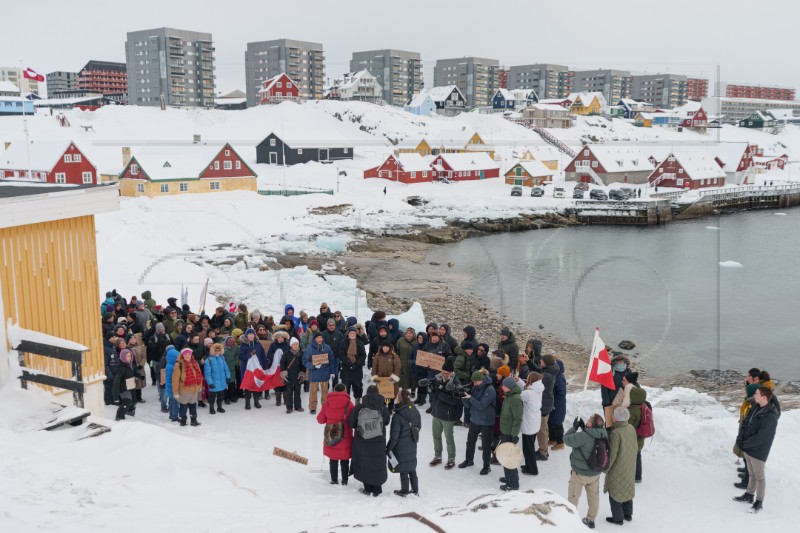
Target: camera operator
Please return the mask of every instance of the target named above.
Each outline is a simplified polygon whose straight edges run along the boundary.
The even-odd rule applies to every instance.
[[[462,401],[471,405],[471,423],[469,427],[465,460],[459,464],[459,468],[465,468],[474,465],[473,459],[478,435],[481,437],[483,466],[480,475],[487,475],[490,471],[490,465],[492,449],[493,429],[496,412],[496,392],[488,376],[479,371],[474,371],[471,377],[473,384],[471,395],[465,395]]]
[[[461,397],[465,392],[458,382],[454,375],[454,365],[452,357],[444,361],[441,373],[429,381],[428,385],[431,397],[433,422],[432,429],[434,444],[434,458],[429,464],[432,468],[442,463],[442,432],[444,432],[447,445],[448,460],[445,466],[445,470],[451,470],[455,465],[455,459],[456,453],[453,429],[456,421],[461,417]]]

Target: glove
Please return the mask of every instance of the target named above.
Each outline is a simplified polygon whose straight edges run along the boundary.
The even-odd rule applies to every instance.
[[[305,372],[301,372],[298,377],[299,382],[303,383],[306,379],[307,381],[307,375]]]
[[[488,369],[484,368],[482,368],[478,371],[485,375],[489,375],[489,373]]]
[[[282,371],[280,374],[281,379],[285,382],[288,381],[288,371]]]
[[[579,423],[580,429],[585,431],[586,428],[585,425],[584,421],[581,419],[580,418]]]
[[[395,374],[391,374],[390,376],[390,380],[396,383],[399,382],[400,378],[396,375]]]
[[[214,386],[212,382],[207,382],[207,384],[210,390],[211,389],[214,387]]]
[[[519,437],[517,436],[515,436],[511,438],[511,441],[513,444],[517,444],[519,441]]]
[[[573,422],[572,426],[574,429],[578,429],[580,427],[581,419],[578,417],[577,416]]]
[[[322,365],[314,365],[315,370],[316,369],[320,369]]]
[[[372,375],[370,379],[372,380],[370,381],[377,382],[379,380],[379,376],[375,375]]]

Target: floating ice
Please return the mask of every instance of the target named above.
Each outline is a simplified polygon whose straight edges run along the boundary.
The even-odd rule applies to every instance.
[[[715,226],[706,226],[705,229],[712,230],[716,230],[716,231],[720,230],[720,228]]]
[[[723,268],[741,268],[744,266],[740,263],[735,261],[721,261],[720,263],[719,261],[719,266]]]

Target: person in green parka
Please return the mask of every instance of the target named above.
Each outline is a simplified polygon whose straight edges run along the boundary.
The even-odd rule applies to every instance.
[[[416,382],[413,378],[410,365],[411,355],[414,348],[416,338],[416,334],[414,329],[410,327],[406,329],[404,336],[399,338],[395,344],[395,352],[399,357],[401,364],[401,372],[399,384],[400,389],[412,391],[416,390]],[[413,399],[413,392],[411,392],[412,396]]]
[[[519,440],[524,409],[523,402],[521,395],[521,390],[514,377],[509,376],[502,381],[502,389],[505,395],[500,415],[500,422],[501,442],[511,442],[516,445]],[[501,480],[504,484],[500,486],[500,490],[510,491],[519,489],[519,472],[517,468],[511,469],[504,467],[504,476]]]
[[[250,318],[246,304],[240,304],[236,315],[234,321],[234,327],[243,330],[243,331],[247,329],[249,324]]]
[[[225,405],[238,402],[238,378],[240,375],[238,368],[239,359],[238,358],[239,347],[234,336],[226,336],[223,346],[224,346],[223,356],[230,372],[231,377],[227,385],[224,395],[224,399]]]
[[[141,295],[143,301],[146,308],[152,311],[156,304],[155,300],[153,299],[150,291],[144,291]]]
[[[606,518],[607,522],[619,525],[632,520],[633,500],[635,493],[635,481],[636,459],[638,448],[637,438],[635,430],[629,423],[630,413],[627,408],[618,407],[612,414],[613,428],[609,433],[609,464],[605,478],[604,493],[608,493],[612,516]]]
[[[630,404],[629,409],[630,415],[629,424],[637,431],[641,423],[641,406],[646,402],[647,394],[645,390],[635,386],[630,392]],[[641,451],[644,445],[644,438],[637,436],[638,447],[636,465],[635,483],[642,482],[642,468]]]

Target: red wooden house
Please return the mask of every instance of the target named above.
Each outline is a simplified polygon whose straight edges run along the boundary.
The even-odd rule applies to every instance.
[[[264,82],[264,86],[259,92],[261,104],[275,104],[286,100],[297,101],[300,99],[299,94],[299,89],[296,83],[284,73],[282,73]]]
[[[702,107],[699,102],[690,101],[682,106],[673,109],[673,113],[679,117],[680,121],[679,126],[696,129],[706,129],[708,125],[708,118],[707,114]]]
[[[494,178],[498,178],[500,173],[499,167],[491,157],[485,152],[469,152],[465,153],[444,153],[437,156],[434,160],[431,165],[433,169],[438,171],[440,176],[452,181],[474,180]]]
[[[671,152],[653,172],[648,179],[650,186],[692,189],[711,187],[721,187],[725,184],[726,175],[715,158],[705,152],[695,151],[688,151],[684,152]]]
[[[431,167],[418,153],[403,153],[398,155],[390,155],[381,165],[364,171],[364,178],[380,178],[387,179],[404,183],[415,183],[436,181],[438,178],[438,172]]]
[[[0,178],[15,180],[30,180],[43,183],[80,185],[89,184],[98,184],[97,169],[79,148],[71,141],[31,141],[27,150],[24,141],[12,143],[4,152],[0,152]]]

